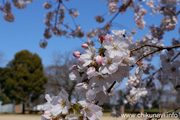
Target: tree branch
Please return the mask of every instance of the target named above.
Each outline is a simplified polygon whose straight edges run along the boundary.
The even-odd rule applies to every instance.
[[[116,82],[115,80],[107,90],[108,93],[110,93],[112,88],[113,88]]]
[[[180,14],[180,9],[176,14],[176,15]]]
[[[158,50],[155,50],[145,55],[144,55],[137,60],[136,63],[136,64],[144,58],[148,56],[157,52],[161,51],[163,49],[159,50],[161,49],[156,49]]]
[[[146,46],[151,47],[153,47],[158,48],[156,50],[152,51],[149,53],[145,55],[144,55],[137,60],[136,63],[137,63],[143,59],[144,58],[148,56],[157,52],[159,52],[165,49],[169,51],[170,50],[174,48],[179,48],[180,47],[180,43],[179,45],[167,46],[168,47],[154,45],[152,44],[145,44],[141,46],[133,49],[130,51],[132,52],[136,51],[144,47],[148,47]]]
[[[113,23],[111,22],[117,17],[120,12],[125,11],[132,2],[132,0],[130,0],[126,3],[128,4],[124,4],[119,7],[118,11],[109,22],[109,23]]]
[[[110,93],[112,88],[113,88],[116,82],[115,80],[107,90],[107,93]],[[95,104],[98,104],[99,102],[100,101],[96,101]]]
[[[57,19],[60,7],[60,3],[62,3],[62,0],[59,0],[58,3],[57,11],[56,13],[55,20],[55,24],[54,26],[56,29]]]
[[[180,43],[179,45],[169,46],[165,47],[152,44],[145,44],[143,45],[138,47],[131,50],[129,51],[133,52],[138,50],[144,47],[152,47],[157,48],[161,50],[165,49],[169,49],[170,50],[171,49],[180,47]]]

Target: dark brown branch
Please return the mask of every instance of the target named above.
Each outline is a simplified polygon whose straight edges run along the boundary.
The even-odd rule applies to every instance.
[[[158,50],[155,50],[145,55],[144,55],[137,60],[136,63],[136,64],[144,58],[148,56],[157,52],[161,51],[162,49],[161,50],[157,49]]]
[[[138,47],[131,50],[131,52],[133,52],[138,50],[144,47],[153,47],[158,48],[162,46],[158,46],[153,44],[145,44],[143,45]]]
[[[170,111],[166,112],[167,113],[175,112],[180,109],[180,106]]]
[[[137,51],[138,50],[144,47],[152,47],[157,48],[161,50],[165,49],[170,50],[171,49],[180,47],[180,45],[168,46],[167,47],[159,46],[152,44],[145,44],[143,45],[138,47],[131,50],[131,52]]]
[[[180,51],[178,54],[171,59],[171,63],[172,62],[180,55]]]
[[[176,14],[176,15],[180,14],[180,9]]]
[[[107,90],[107,93],[110,93],[112,88],[113,88],[116,82],[115,80]],[[98,104],[99,102],[100,101],[96,101],[95,104]]]
[[[111,22],[117,17],[120,12],[118,11],[109,22],[109,23],[113,23]]]
[[[60,5],[62,2],[62,0],[59,0],[57,10],[55,18],[55,23],[54,27],[56,28],[57,20],[60,7]]]
[[[179,45],[169,46],[166,47],[160,46],[150,44],[147,44],[143,45],[137,48],[131,50],[131,52],[135,51],[147,46],[152,47],[158,48],[156,50],[152,51],[149,53],[145,55],[144,55],[137,60],[136,63],[137,63],[143,59],[144,58],[157,52],[159,52],[165,49],[169,51],[170,50],[174,48],[179,48],[180,47],[180,43]]]
[[[109,22],[109,23],[113,23],[111,22],[118,16],[120,12],[122,12],[128,8],[128,7],[132,2],[132,0],[130,0],[125,4],[121,5],[118,10],[118,11]]]
[[[112,88],[113,88],[116,82],[115,80],[107,90],[108,93],[110,93]]]

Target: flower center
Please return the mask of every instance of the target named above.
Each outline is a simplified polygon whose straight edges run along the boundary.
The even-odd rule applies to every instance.
[[[91,111],[87,108],[85,108],[85,110],[87,113]]]
[[[102,79],[104,78],[100,75],[99,74],[98,79]]]
[[[66,102],[62,101],[61,104],[61,106],[65,107],[66,106]]]
[[[89,57],[93,60],[94,57],[93,56]]]
[[[107,64],[110,65],[112,64],[112,61],[110,60],[108,60]]]
[[[113,50],[118,50],[118,47],[115,45],[114,44]]]

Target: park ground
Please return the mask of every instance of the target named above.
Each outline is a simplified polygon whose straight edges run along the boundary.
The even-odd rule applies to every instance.
[[[34,115],[28,114],[24,115],[20,114],[0,114],[0,120],[41,120],[41,115]],[[111,117],[110,114],[107,113],[105,114],[101,117],[100,116],[100,120],[126,120],[127,118],[118,117],[118,118]],[[180,120],[177,118],[162,118],[159,120]],[[130,118],[127,120],[143,120],[143,118]]]

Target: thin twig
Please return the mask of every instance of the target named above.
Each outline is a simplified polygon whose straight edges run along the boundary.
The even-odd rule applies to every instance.
[[[171,63],[172,62],[180,55],[180,51],[178,54],[171,59]]]
[[[111,22],[117,17],[120,12],[118,11],[109,22],[109,23],[113,23]]]
[[[71,16],[73,15],[70,15],[75,26],[77,26],[75,19]],[[67,10],[68,10],[69,15],[70,13],[69,14],[70,10],[71,9],[68,9],[66,5],[62,3],[62,4],[66,9]]]
[[[113,23],[111,22],[119,15],[120,11],[121,13],[124,9],[125,11],[132,2],[132,0],[130,0],[126,3],[128,4],[124,4],[119,7],[118,11],[109,22],[109,23]]]
[[[180,9],[176,14],[176,15],[180,14]]]
[[[55,24],[54,26],[56,29],[57,19],[60,7],[60,3],[63,3],[61,2],[63,1],[59,0],[57,10],[55,18]]]
[[[144,58],[148,56],[157,52],[161,51],[162,50],[159,49],[155,50],[145,55],[144,55],[137,60],[136,63],[136,64]]]
[[[175,112],[180,109],[180,106],[172,110],[167,112],[168,113]]]

